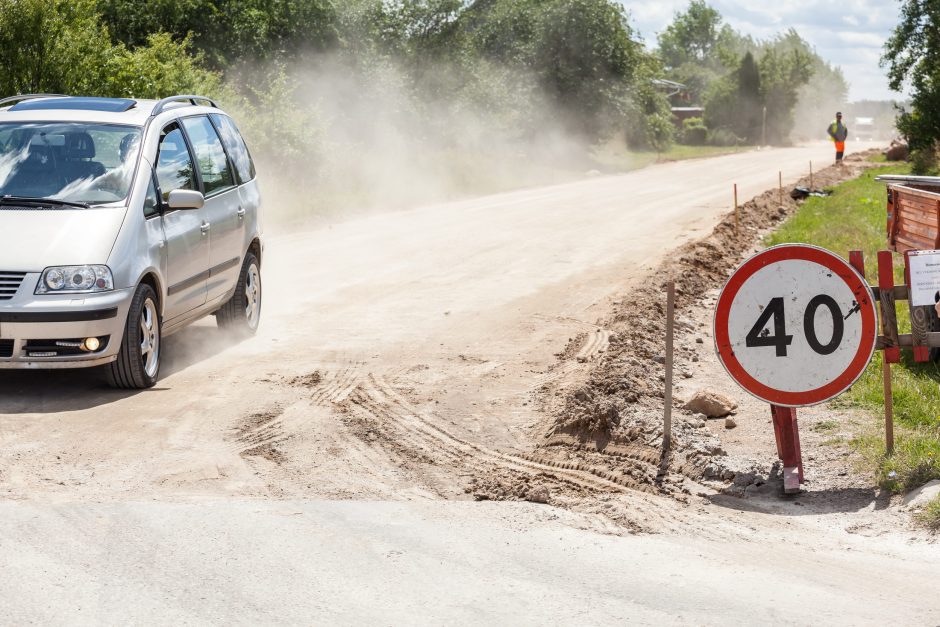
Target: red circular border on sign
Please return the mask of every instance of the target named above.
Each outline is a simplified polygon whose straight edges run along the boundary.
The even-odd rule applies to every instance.
[[[714,338],[719,359],[731,377],[746,390],[755,396],[772,404],[784,406],[804,406],[818,404],[836,396],[853,384],[862,373],[872,357],[877,339],[875,306],[870,288],[865,280],[847,263],[835,254],[820,248],[804,245],[784,244],[762,251],[744,262],[730,278],[720,293],[716,308],[714,323]],[[784,260],[804,260],[824,266],[842,279],[855,295],[862,317],[862,341],[856,354],[844,372],[827,384],[818,388],[801,392],[793,392],[775,389],[762,383],[747,373],[736,357],[732,348],[728,328],[731,305],[744,283],[760,269]],[[864,341],[870,337],[870,344]]]

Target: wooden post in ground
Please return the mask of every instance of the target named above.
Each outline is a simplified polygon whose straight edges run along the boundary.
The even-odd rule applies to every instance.
[[[735,227],[735,234],[737,235],[739,231],[739,212],[738,201],[737,184],[735,183],[733,187],[734,205]]]
[[[884,402],[886,455],[891,455],[893,451],[894,438],[893,437],[893,400],[890,364],[883,354],[883,380]]]
[[[890,455],[893,451],[893,399],[891,385],[890,362],[899,362],[900,354],[898,343],[895,310],[895,300],[893,292],[894,283],[893,276],[893,261],[890,251],[879,251],[877,259],[879,291],[879,298],[881,309],[882,327],[885,339],[885,344],[882,356],[883,360],[883,381],[885,424],[886,452]],[[865,274],[864,260],[862,251],[850,251],[850,263],[864,278]]]
[[[772,420],[779,457],[783,464],[784,492],[788,494],[798,493],[804,479],[797,417],[795,408],[771,405]]]
[[[782,175],[782,171],[778,171],[778,201],[779,205],[783,206],[783,198]]]
[[[663,447],[664,451],[669,450],[671,443],[672,419],[671,415],[673,386],[673,337],[674,331],[675,285],[673,281],[668,281],[667,286],[666,329],[665,372]]]
[[[882,352],[883,362],[883,379],[886,453],[890,455],[893,451],[893,400],[890,364],[900,362],[900,353],[894,291],[893,259],[891,251],[879,251],[877,259],[878,263],[878,282],[882,332],[884,339],[884,347]]]
[[[814,183],[813,168],[812,161],[810,161],[809,164],[809,187],[811,192],[813,191],[814,187]]]

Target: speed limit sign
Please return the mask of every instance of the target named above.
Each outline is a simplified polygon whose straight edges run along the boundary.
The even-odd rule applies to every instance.
[[[875,305],[869,285],[853,267],[832,252],[812,246],[787,244],[770,248],[751,257],[736,270],[719,294],[714,320],[714,335],[718,356],[730,376],[749,393],[773,405],[794,407],[818,404],[838,395],[856,381],[871,359],[877,338]]]

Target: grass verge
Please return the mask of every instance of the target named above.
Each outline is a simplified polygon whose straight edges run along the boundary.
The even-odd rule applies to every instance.
[[[902,351],[902,363],[892,368],[895,418],[895,451],[886,457],[883,431],[872,427],[872,431],[853,438],[852,443],[872,465],[880,485],[895,492],[910,490],[932,479],[940,478],[940,366],[936,363],[915,363],[909,351]],[[909,174],[910,168],[905,164],[870,169],[858,178],[836,186],[831,196],[809,198],[794,216],[766,239],[768,245],[790,242],[806,243],[821,246],[847,258],[849,250],[862,250],[866,260],[866,271],[870,282],[877,283],[876,252],[885,249],[885,186],[873,179],[880,174]],[[881,354],[877,353],[866,371],[851,389],[835,402],[839,405],[860,407],[880,414],[883,407],[882,369]],[[897,310],[902,333],[910,330],[907,303],[900,302]],[[940,527],[940,502],[924,510],[927,517],[933,516],[933,525]],[[895,256],[895,277],[899,283],[903,278],[903,260]]]
[[[642,168],[657,163],[718,156],[754,150],[754,146],[693,146],[676,144],[664,152],[646,151],[626,151],[611,143],[596,149],[592,155],[598,167],[605,171],[628,171]]]
[[[935,531],[940,531],[940,496],[930,502],[916,517],[929,528]]]

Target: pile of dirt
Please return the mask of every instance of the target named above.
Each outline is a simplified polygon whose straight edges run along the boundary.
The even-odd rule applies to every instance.
[[[795,211],[801,203],[773,189],[739,206],[737,229],[734,213],[729,213],[707,238],[682,246],[614,307],[612,315],[601,324],[609,333],[609,347],[595,361],[585,381],[569,389],[543,391],[552,397],[544,399],[553,420],[537,452],[545,458],[589,455],[593,464],[603,463],[622,468],[625,457],[634,468],[633,478],[664,493],[680,494],[680,482],[664,480],[664,469],[695,480],[733,480],[735,471],[727,466],[719,440],[706,429],[705,416],[683,409],[683,399],[674,399],[672,445],[669,458],[657,463],[662,451],[664,389],[665,287],[668,281],[676,282],[676,348],[674,358],[676,377],[690,376],[688,364],[698,360],[693,347],[703,342],[691,320],[701,318],[695,308],[710,306],[703,301],[707,292],[721,285],[764,235]],[[821,189],[858,176],[864,170],[874,166],[864,153],[848,157],[842,167],[832,166],[814,174],[813,187]],[[571,350],[564,351],[559,359],[571,359]],[[808,185],[808,177],[797,184]]]

